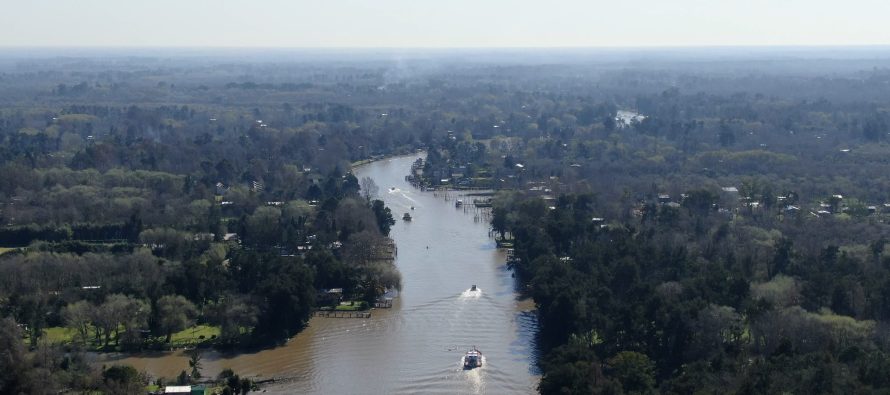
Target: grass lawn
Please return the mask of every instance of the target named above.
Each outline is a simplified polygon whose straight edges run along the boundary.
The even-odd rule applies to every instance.
[[[173,334],[171,338],[171,343],[178,345],[195,345],[215,340],[220,334],[220,327],[207,325],[198,325]],[[63,327],[52,327],[44,329],[44,338],[51,343],[58,344],[68,344],[72,342],[76,335],[76,331],[72,329]],[[102,345],[94,344],[89,344],[90,348],[94,348],[98,349]]]
[[[340,305],[336,306],[335,309],[337,311],[358,311],[365,310],[361,301],[354,301],[351,305],[350,303],[351,301],[340,302]]]
[[[210,341],[214,336],[218,337],[221,332],[219,326],[202,325],[198,325],[173,334],[171,339],[171,343],[191,343],[195,344]]]
[[[51,343],[57,344],[62,343],[70,343],[75,336],[77,332],[71,328],[59,327],[44,328],[44,335],[47,340]]]

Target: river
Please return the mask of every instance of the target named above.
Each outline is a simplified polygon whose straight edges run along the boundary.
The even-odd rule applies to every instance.
[[[472,208],[456,209],[453,200],[446,200],[441,193],[423,192],[413,188],[404,180],[416,156],[404,156],[374,162],[355,169],[357,178],[372,177],[380,189],[379,196],[392,210],[397,222],[390,233],[398,248],[396,263],[402,275],[403,289],[391,309],[375,309],[370,319],[312,318],[307,328],[283,346],[250,353],[227,354],[211,351],[204,352],[203,375],[214,375],[226,367],[248,377],[286,379],[264,388],[270,393],[344,394],[488,393],[493,394],[524,394],[534,392],[539,378],[535,363],[534,338],[538,325],[530,300],[519,300],[511,273],[505,266],[505,255],[488,236],[488,225]],[[181,352],[119,357],[113,361],[130,364],[155,376],[173,377],[188,367],[187,358]],[[484,367],[467,371],[461,368],[462,355],[474,345],[484,354]],[[406,211],[415,218],[410,223],[400,220]],[[467,292],[474,283],[482,292]]]

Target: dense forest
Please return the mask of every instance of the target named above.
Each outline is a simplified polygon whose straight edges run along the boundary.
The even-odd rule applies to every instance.
[[[64,62],[46,71],[5,73],[0,77],[5,103],[0,111],[0,168],[3,175],[0,187],[0,313],[4,318],[5,341],[26,345],[32,352],[12,352],[1,364],[0,393],[38,393],[69,389],[81,390],[127,388],[127,384],[94,375],[84,361],[81,351],[132,351],[187,346],[241,347],[283,342],[303,328],[313,308],[335,308],[341,297],[367,307],[389,290],[400,288],[400,277],[392,262],[391,242],[386,238],[395,219],[379,199],[372,179],[358,180],[351,172],[352,163],[388,153],[412,151],[417,144],[407,139],[384,141],[378,138],[389,127],[376,109],[324,101],[303,103],[306,86],[260,87],[219,76],[213,89],[220,100],[195,98],[210,95],[208,86],[154,81],[162,75],[175,79],[187,76],[174,67],[158,70],[146,62],[124,62],[138,70],[87,66],[88,73]],[[251,103],[257,89],[293,92],[294,104],[283,101]],[[174,94],[161,104],[160,90]],[[333,83],[317,90],[344,90]],[[39,361],[33,353],[55,355]],[[124,379],[143,380],[138,374]]]
[[[326,305],[333,288],[350,300],[372,302],[401,283],[386,236],[394,221],[370,179],[359,180],[350,172],[354,163],[425,148],[429,155],[414,175],[424,187],[499,189],[490,216],[500,245],[512,245],[511,267],[538,307],[541,393],[873,392],[889,389],[890,253],[885,253],[890,199],[890,63],[882,53],[851,52],[641,53],[544,51],[535,57],[508,52],[332,55],[328,53],[180,56],[97,53],[43,58],[12,53],[0,56],[0,327],[0,392],[113,391],[146,378],[110,368],[98,374],[85,361],[82,351],[162,349],[176,344],[184,328],[212,328],[199,346],[238,347],[285,340],[302,328],[312,310]]]

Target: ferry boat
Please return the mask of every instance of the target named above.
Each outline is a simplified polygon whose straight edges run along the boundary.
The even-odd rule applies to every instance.
[[[477,368],[482,366],[483,360],[482,353],[474,346],[472,350],[467,351],[463,363],[466,370]]]
[[[411,221],[412,219],[412,218],[409,213],[405,213],[402,218],[405,221]]]

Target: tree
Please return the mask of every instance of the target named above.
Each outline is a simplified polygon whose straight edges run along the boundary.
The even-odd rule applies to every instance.
[[[85,346],[89,336],[89,332],[93,321],[93,311],[97,308],[87,301],[81,300],[66,306],[62,311],[62,316],[66,326],[75,330],[77,334],[77,338],[80,343]]]
[[[492,210],[491,225],[492,229],[499,234],[499,235],[502,240],[505,236],[505,233],[507,229],[507,209],[503,207],[494,207]]]
[[[258,285],[257,295],[265,301],[255,334],[260,336],[267,335],[274,339],[286,338],[302,327],[310,312],[315,300],[314,275],[311,269],[298,260],[276,257],[271,258],[267,257],[267,271]]]
[[[608,360],[608,371],[610,376],[614,378],[619,382],[626,393],[643,394],[654,393],[655,379],[654,372],[655,366],[645,354],[629,351],[623,351]]]
[[[375,216],[379,230],[384,236],[388,236],[390,232],[391,226],[395,224],[395,221],[392,215],[390,208],[386,207],[382,200],[374,200],[372,203],[372,210]]]
[[[201,365],[202,355],[198,348],[191,350],[186,354],[189,356],[189,366],[191,370],[191,376],[193,380],[198,380],[202,377],[201,373],[202,363]]]
[[[246,237],[249,243],[257,246],[266,247],[272,246],[280,242],[282,236],[280,223],[281,215],[281,210],[275,207],[262,206],[256,209],[252,215],[247,218],[246,227]]]
[[[221,327],[221,331],[220,338],[226,341],[234,341],[241,335],[243,329],[251,330],[257,323],[258,311],[255,304],[250,301],[247,297],[238,295],[227,295],[221,302],[208,306],[208,310],[213,321]]]
[[[93,321],[97,327],[104,333],[104,345],[107,346],[111,338],[112,333],[114,333],[116,341],[118,340],[119,327],[121,323],[128,304],[128,298],[124,295],[114,294],[108,296],[103,304],[98,307],[94,313]]]
[[[185,329],[191,325],[197,313],[196,306],[181,295],[167,295],[158,299],[157,306],[157,314],[159,327],[166,336],[165,342],[169,343],[173,333]]]
[[[119,394],[124,395],[144,392],[144,386],[148,383],[147,376],[137,370],[131,366],[127,365],[115,365],[102,372],[103,382],[107,391],[112,394]]]
[[[366,230],[358,233],[352,234],[343,247],[342,257],[345,262],[352,265],[359,266],[364,266],[370,264],[373,260],[382,256],[382,251],[385,246],[385,238],[374,232]]]
[[[541,362],[542,366],[546,368],[546,374],[542,377],[538,387],[541,394],[547,395],[552,394],[590,394],[607,384],[601,369],[601,363],[597,358],[592,348],[582,342],[572,341],[567,344],[555,348]]]
[[[691,211],[701,215],[706,214],[711,210],[718,200],[718,196],[714,193],[705,189],[696,189],[688,192],[686,197],[683,201],[682,205]]]
[[[377,196],[379,192],[379,188],[375,182],[371,177],[362,177],[360,184],[361,186],[362,195],[369,203],[373,197]]]
[[[180,231],[170,228],[156,228],[144,230],[140,233],[139,239],[142,243],[147,245],[156,255],[174,259],[181,258],[184,254],[190,239],[190,234],[186,232]]]
[[[24,375],[26,368],[25,348],[22,339],[22,332],[16,322],[11,318],[3,318],[0,322],[0,393],[7,394],[23,393],[27,392],[26,384]]]

